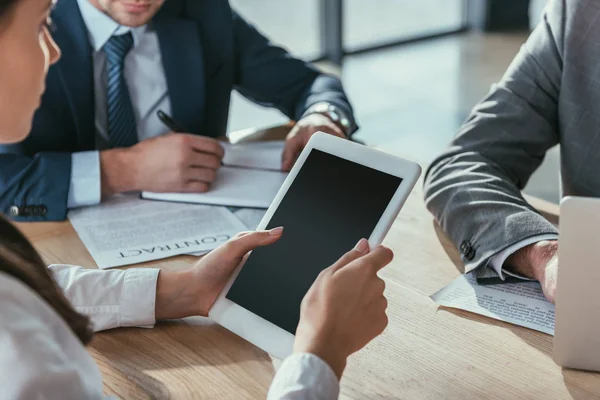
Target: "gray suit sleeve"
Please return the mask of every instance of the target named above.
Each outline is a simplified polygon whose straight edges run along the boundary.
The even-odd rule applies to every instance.
[[[543,20],[520,50],[500,83],[493,86],[489,95],[476,106],[447,151],[435,160],[428,169],[425,180],[425,198],[427,206],[443,229],[460,249],[467,272],[488,263],[491,257],[515,243],[533,236],[556,233],[555,227],[538,214],[523,198],[521,192],[534,171],[539,167],[547,151],[559,142],[558,125],[558,102],[561,83],[566,0],[552,0],[545,12]]]

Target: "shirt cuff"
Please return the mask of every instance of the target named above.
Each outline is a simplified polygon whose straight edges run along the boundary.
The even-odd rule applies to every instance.
[[[340,388],[339,382],[335,374],[328,364],[315,355],[307,353],[297,353],[290,356],[283,362],[274,379],[268,394],[268,400],[295,400],[308,399],[323,400],[338,399]]]
[[[72,164],[70,185],[68,195],[67,208],[74,208],[100,204],[101,200],[101,186],[100,163],[99,151],[87,151],[81,152],[73,153],[71,157]]]
[[[121,309],[121,319],[119,325],[122,327],[153,327],[155,323],[155,305],[158,276],[160,271],[159,269],[153,269],[142,268],[138,269],[130,269],[126,271],[122,290],[120,303]]]
[[[490,259],[490,264],[492,268],[502,280],[505,280],[507,275],[521,279],[530,280],[529,278],[520,275],[509,271],[503,268],[505,261],[512,255],[522,248],[541,241],[552,240],[558,240],[558,235],[552,234],[545,235],[541,235],[532,237],[513,244]]]

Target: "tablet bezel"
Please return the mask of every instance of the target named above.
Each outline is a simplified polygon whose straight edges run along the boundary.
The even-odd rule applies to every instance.
[[[319,132],[312,136],[260,223],[257,230],[261,230],[266,227],[313,149],[319,150],[338,157],[402,178],[402,181],[378,222],[369,239],[369,244],[373,247],[379,246],[387,234],[421,174],[421,168],[418,164],[356,143]],[[285,330],[255,314],[226,298],[226,296],[245,263],[245,259],[237,268],[217,299],[209,313],[209,317],[222,326],[257,346],[276,358],[283,359],[292,353],[295,336]]]

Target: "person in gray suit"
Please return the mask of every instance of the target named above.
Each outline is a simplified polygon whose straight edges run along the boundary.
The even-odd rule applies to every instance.
[[[466,273],[478,268],[490,268],[503,279],[508,275],[541,281],[547,299],[553,302],[556,288],[558,230],[526,202],[521,193],[531,175],[539,166],[550,148],[560,143],[562,183],[565,194],[600,198],[600,2],[594,0],[551,0],[540,23],[523,46],[500,82],[492,87],[490,94],[476,106],[447,151],[433,162],[427,172],[425,182],[425,198],[427,207],[460,250]]]

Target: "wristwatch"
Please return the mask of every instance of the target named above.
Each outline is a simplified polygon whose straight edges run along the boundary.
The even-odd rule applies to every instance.
[[[338,107],[330,103],[326,102],[321,102],[313,105],[303,114],[302,118],[312,114],[321,114],[326,116],[339,126],[348,138],[355,130],[355,126],[353,122],[349,119],[345,112]]]

